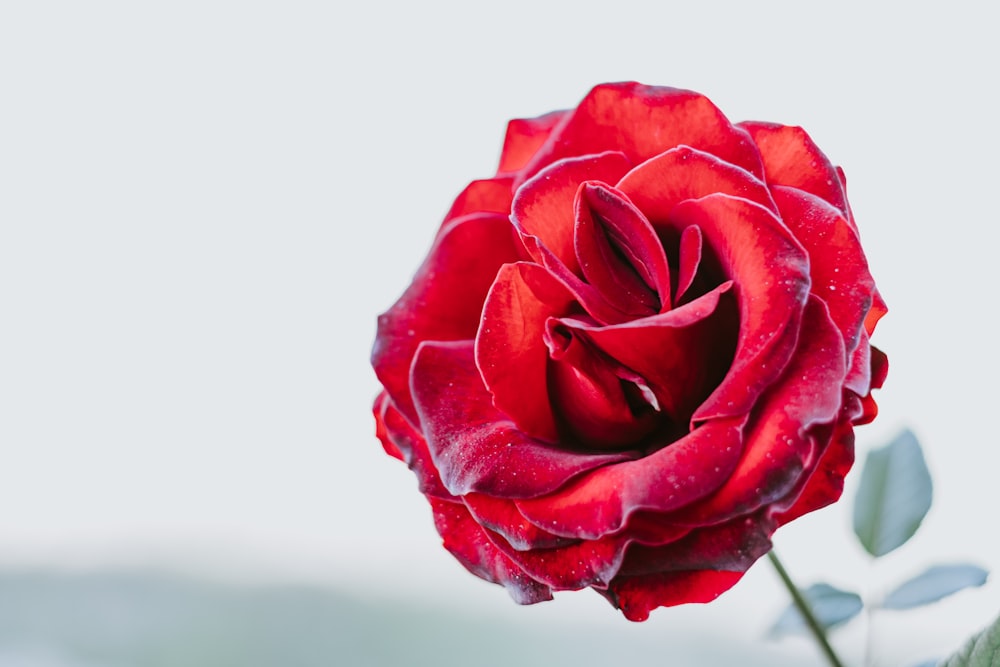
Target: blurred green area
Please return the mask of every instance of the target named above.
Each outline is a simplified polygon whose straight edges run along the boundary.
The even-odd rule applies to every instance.
[[[590,665],[801,665],[800,661],[777,662],[773,652],[755,659],[753,647],[736,645],[724,639],[724,629],[716,636],[685,637],[683,644],[659,631],[638,634],[616,617],[599,627],[549,626],[489,617],[474,610],[423,605],[417,600],[362,599],[362,595],[308,586],[237,586],[150,572],[115,572],[80,574],[41,572],[0,572],[0,664],[4,667],[153,667],[182,666],[297,667],[431,665],[436,667]]]

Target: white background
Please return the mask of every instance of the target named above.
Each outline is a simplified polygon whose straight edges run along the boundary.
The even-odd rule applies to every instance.
[[[12,2],[0,7],[0,567],[154,565],[257,580],[301,580],[438,600],[557,621],[584,616],[603,624],[625,623],[593,593],[569,593],[530,611],[515,609],[502,591],[471,578],[442,550],[409,471],[380,452],[369,410],[378,387],[367,361],[376,318],[405,288],[451,200],[469,179],[492,175],[507,119],[572,106],[597,82],[630,79],[703,91],[734,120],[759,119],[802,125],[849,177],[849,193],[875,276],[891,310],[874,339],[892,361],[878,422],[858,433],[861,455],[909,424],[921,438],[936,485],[935,505],[915,541],[871,568],[850,534],[850,501],[858,474],[849,476],[847,502],[800,520],[776,536],[784,559],[803,584],[818,578],[874,593],[933,562],[969,559],[1000,573],[997,406],[1000,359],[996,341],[998,131],[996,15],[974,2],[887,4],[617,2],[393,3],[262,2]],[[944,653],[1000,610],[1000,589],[994,583],[917,614],[876,617],[886,653]],[[756,637],[786,601],[763,563],[717,604],[658,611],[642,633],[692,626]],[[838,640],[852,656],[863,639],[863,629],[848,628]],[[907,623],[919,625],[902,648],[892,639]]]

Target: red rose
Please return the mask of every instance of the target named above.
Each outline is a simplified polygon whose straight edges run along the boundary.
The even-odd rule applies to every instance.
[[[510,122],[496,177],[472,182],[458,197],[439,230],[430,254],[399,301],[380,317],[372,361],[384,389],[375,404],[378,435],[386,451],[414,470],[447,549],[474,574],[505,587],[520,604],[548,600],[554,590],[594,588],[632,620],[644,620],[654,607],[712,600],[727,589],[769,548],[776,527],[837,499],[853,459],[853,425],[870,421],[877,412],[869,390],[881,386],[887,367],[885,355],[869,345],[869,336],[885,309],[871,278],[845,194],[844,178],[801,128],[759,122],[731,123],[706,97],[689,91],[627,83],[598,86],[573,110]]]

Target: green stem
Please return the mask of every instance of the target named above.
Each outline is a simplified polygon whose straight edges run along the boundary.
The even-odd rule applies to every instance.
[[[844,665],[835,653],[826,636],[824,629],[815,616],[811,607],[798,588],[793,582],[773,549],[767,555],[786,588],[789,592],[796,607],[799,611],[827,659],[832,667],[844,667]]]

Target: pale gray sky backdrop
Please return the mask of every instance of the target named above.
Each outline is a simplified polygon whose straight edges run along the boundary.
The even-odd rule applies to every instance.
[[[404,591],[549,620],[585,617],[623,623],[592,593],[564,594],[543,609],[515,610],[503,592],[467,576],[442,550],[409,471],[383,454],[373,434],[369,405],[378,388],[367,361],[376,317],[404,289],[450,202],[467,181],[493,173],[507,119],[572,106],[597,82],[626,79],[691,88],[709,95],[733,120],[758,119],[802,125],[849,177],[849,193],[875,276],[892,310],[874,338],[892,360],[878,423],[859,432],[860,455],[907,423],[921,436],[936,485],[935,505],[917,539],[872,570],[851,537],[847,502],[798,521],[776,537],[785,561],[804,584],[818,577],[875,592],[933,562],[969,559],[1000,572],[997,406],[999,365],[994,309],[998,245],[997,12],[986,3],[636,2],[348,2],[55,2],[4,2],[0,14],[0,566],[47,565],[71,568],[150,563],[242,577],[333,582],[387,594]],[[751,638],[786,601],[763,563],[717,604],[658,612],[642,632],[723,624]],[[916,658],[928,643],[943,650],[990,619],[1000,607],[1000,588],[993,584],[917,615],[937,631],[913,639]],[[890,632],[901,616],[877,618]]]

